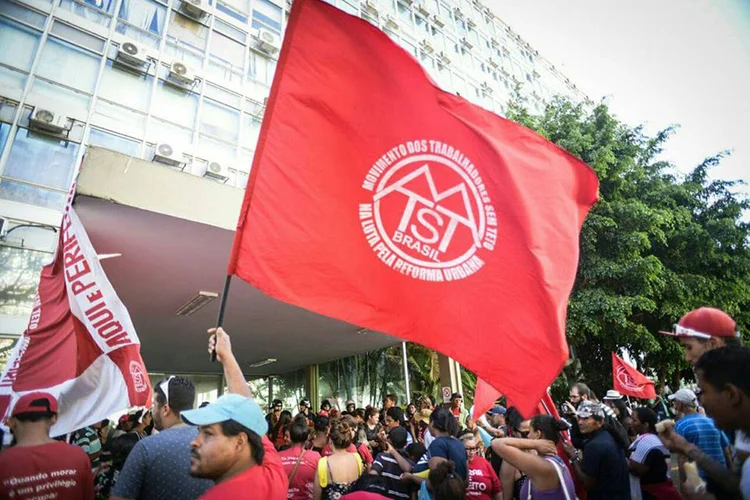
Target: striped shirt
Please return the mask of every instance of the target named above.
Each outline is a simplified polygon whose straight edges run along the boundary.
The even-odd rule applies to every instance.
[[[712,419],[696,413],[687,415],[681,418],[675,425],[675,431],[689,442],[695,445],[704,453],[725,467],[727,466],[724,451],[724,447],[729,445],[728,439],[715,425]],[[704,479],[708,478],[708,473],[699,467],[699,475]]]
[[[407,482],[401,482],[401,477],[403,472],[395,458],[392,457],[390,453],[379,453],[372,464],[371,470],[377,472],[383,479],[386,486],[386,496],[393,499],[398,499],[402,498],[409,499],[413,488],[411,484]],[[409,462],[413,464],[410,460],[406,459]]]

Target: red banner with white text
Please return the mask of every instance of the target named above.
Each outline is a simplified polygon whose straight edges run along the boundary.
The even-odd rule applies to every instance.
[[[75,211],[69,205],[63,217],[54,260],[42,269],[38,292],[27,328],[17,343],[0,379],[0,421],[9,415],[16,400],[25,393],[36,391],[50,392],[58,399],[59,409],[58,419],[52,430],[52,436],[63,435],[101,420],[115,412],[134,407],[151,405],[151,386],[140,352],[139,340],[127,310],[113,289],[100,264],[95,251]]]

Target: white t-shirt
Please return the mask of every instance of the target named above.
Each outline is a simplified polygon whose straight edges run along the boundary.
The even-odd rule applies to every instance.
[[[746,459],[742,470],[741,489],[743,496],[744,500],[750,500],[750,459]]]

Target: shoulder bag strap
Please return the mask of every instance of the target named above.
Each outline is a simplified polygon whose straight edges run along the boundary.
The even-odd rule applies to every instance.
[[[303,446],[300,454],[289,477],[289,484],[291,485],[296,474],[304,454],[306,450],[305,450],[304,446]]]
[[[553,458],[546,458],[547,461],[551,462],[558,476],[560,483],[562,489],[566,500],[571,500],[564,477],[563,472],[561,468],[562,466]]]

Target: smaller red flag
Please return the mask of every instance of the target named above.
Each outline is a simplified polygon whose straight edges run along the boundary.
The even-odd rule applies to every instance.
[[[656,399],[656,394],[653,382],[647,377],[628,364],[616,354],[612,351],[613,379],[613,385],[614,389],[625,395],[645,399]]]

